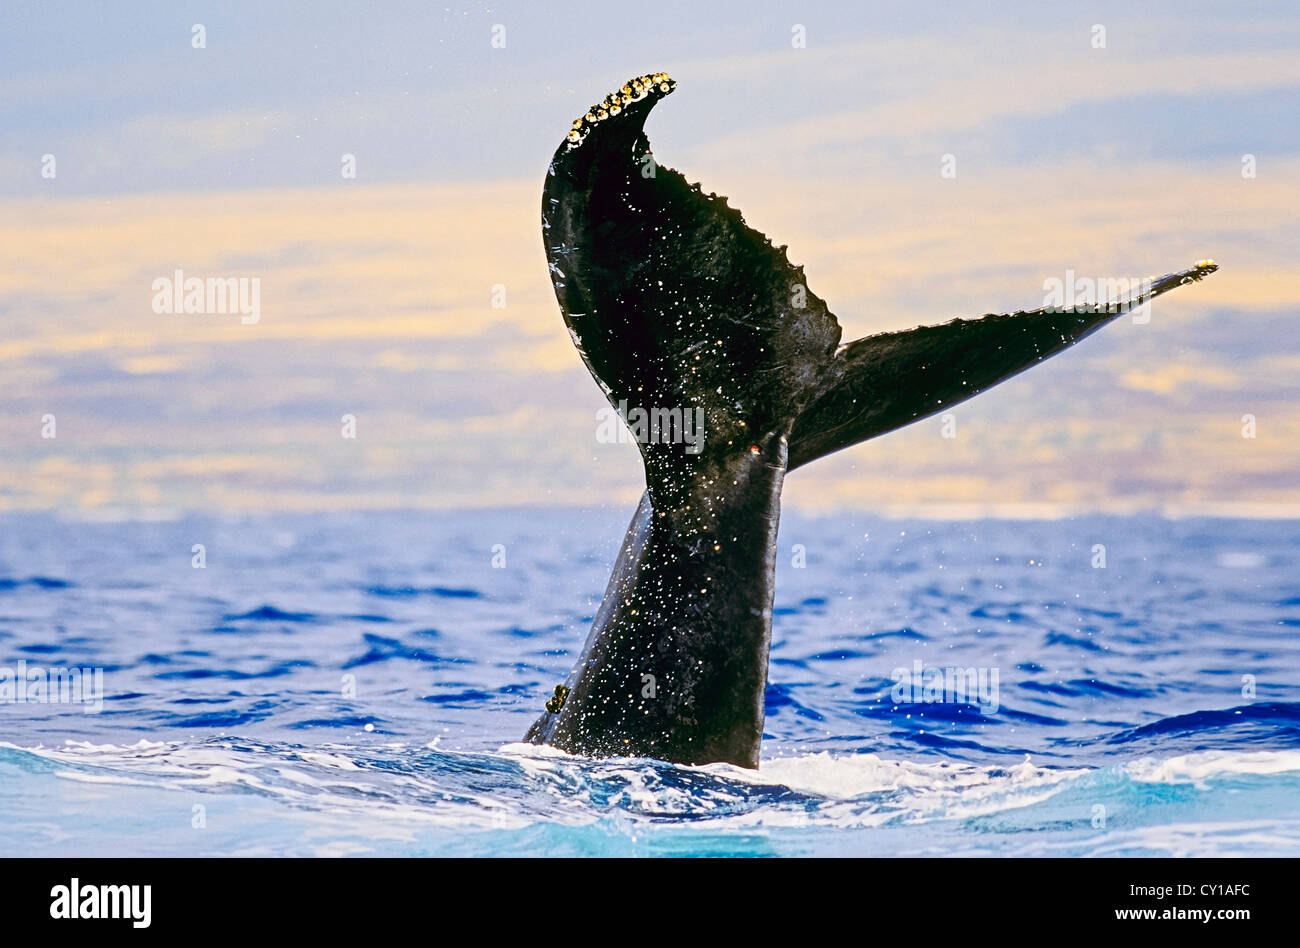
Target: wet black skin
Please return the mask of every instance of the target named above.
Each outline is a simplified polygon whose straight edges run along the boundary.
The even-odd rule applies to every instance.
[[[839,323],[789,260],[721,197],[704,194],[675,171],[654,163],[642,126],[651,108],[668,93],[655,86],[646,97],[592,127],[577,147],[561,144],[547,174],[542,204],[543,238],[560,309],[586,364],[615,406],[704,411],[704,448],[694,455],[685,443],[641,443],[647,484],[580,659],[524,740],[591,756],[644,756],[691,765],[722,761],[757,768],[763,727],[780,493],[787,470],[951,407],[1072,345],[1140,302],[1214,271],[1210,262],[1155,281],[1146,294],[1108,311],[1021,312],[876,335],[841,346]]]

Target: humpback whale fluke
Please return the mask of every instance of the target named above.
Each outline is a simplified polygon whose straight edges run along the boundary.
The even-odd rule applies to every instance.
[[[654,160],[643,128],[648,112],[677,86],[665,73],[633,78],[576,119],[549,166],[542,201],[543,240],[555,291],[566,324],[586,365],[611,401],[673,424],[702,411],[703,444],[667,437],[638,437],[648,487],[635,513],[581,657],[524,739],[591,756],[648,756],[680,763],[728,762],[756,768],[762,737],[780,493],[786,471],[950,407],[1063,350],[1135,306],[1217,269],[1212,260],[1150,282],[1137,296],[1117,304],[1003,314],[875,335],[841,346],[839,322],[780,247],[746,225],[740,212]]]

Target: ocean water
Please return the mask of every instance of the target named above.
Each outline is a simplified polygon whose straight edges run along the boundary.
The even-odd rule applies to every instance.
[[[728,766],[682,767],[644,759],[587,760],[516,743],[581,649],[631,508],[171,519],[163,522],[77,522],[43,514],[0,516],[0,666],[32,676],[54,667],[102,668],[103,704],[0,702],[0,837],[5,855],[1086,855],[1300,855],[1300,541],[1296,522],[1095,517],[1050,521],[903,521],[850,511],[822,519],[787,514],[782,526],[763,760],[758,772]],[[902,692],[896,670],[918,666],[927,681],[946,668],[974,669],[987,686],[982,694]],[[202,543],[205,568],[194,568],[194,545]]]

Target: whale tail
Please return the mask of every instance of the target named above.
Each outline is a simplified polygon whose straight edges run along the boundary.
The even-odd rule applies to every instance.
[[[577,119],[552,160],[542,197],[543,236],[553,287],[576,347],[613,406],[637,417],[636,439],[643,458],[647,485],[581,657],[525,738],[589,755],[640,755],[687,763],[722,761],[756,767],[762,738],[780,494],[786,470],[910,423],[972,396],[1072,345],[1143,299],[1088,310],[1037,310],[875,335],[841,346],[839,322],[780,246],[746,225],[740,212],[655,160],[643,127],[649,111],[676,86],[665,74],[655,72],[631,80]],[[1148,299],[1214,271],[1212,262],[1155,281],[1141,296]],[[699,413],[703,430],[686,439],[684,420]],[[639,424],[668,419],[668,438],[660,425]]]
[[[969,319],[866,337],[840,347],[840,323],[785,251],[750,226],[724,196],[707,193],[655,159],[643,128],[651,109],[677,87],[665,73],[635,77],[578,118],[552,160],[543,195],[543,235],[558,302],[581,356],[613,405],[646,412],[703,412],[705,447],[692,455],[678,442],[639,438],[652,497],[666,477],[722,453],[743,451],[769,433],[788,438],[790,469],[946,409],[1066,349],[1131,308],[1218,269],[1212,260],[1150,282],[1137,296],[1084,309],[1043,309]]]

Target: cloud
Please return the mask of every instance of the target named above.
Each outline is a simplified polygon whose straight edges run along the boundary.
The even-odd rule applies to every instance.
[[[1174,364],[1150,369],[1134,369],[1121,375],[1123,384],[1129,388],[1161,394],[1168,394],[1183,386],[1193,386],[1198,388],[1229,389],[1240,387],[1243,381],[1240,374],[1223,367],[1203,364],[1199,365]]]
[[[386,65],[372,85],[365,71],[309,76],[311,30],[264,69],[248,51],[199,61],[183,54],[6,79],[16,134],[0,155],[27,197],[0,200],[0,360],[0,508],[362,509],[633,500],[643,486],[635,449],[595,442],[593,416],[603,401],[563,330],[547,278],[537,218],[541,173],[569,118],[610,85],[611,48],[589,57],[527,45],[528,32],[512,24],[511,41],[529,49],[487,64],[466,45],[438,52],[468,67]],[[1293,322],[1299,314],[1300,156],[1260,151],[1257,178],[1242,178],[1238,157],[1179,103],[1200,102],[1202,119],[1241,101],[1290,101],[1300,80],[1294,22],[1245,24],[1223,17],[1108,17],[1109,49],[1091,49],[1087,25],[995,29],[974,13],[955,24],[834,33],[824,19],[807,51],[733,29],[726,45],[638,36],[638,51],[694,49],[654,64],[678,73],[681,88],[650,122],[657,155],[743,208],[748,222],[785,244],[842,321],[846,337],[1043,304],[1044,281],[1065,276],[1140,278],[1215,256],[1221,272],[1156,304],[1148,326],[1122,320],[1056,361],[959,407],[955,441],[927,421],[796,472],[786,494],[787,506],[959,514],[1090,510],[1296,510],[1300,500],[1293,459],[1300,428]],[[252,327],[227,314],[164,316],[151,311],[151,282],[180,268],[188,275],[260,279],[263,319]],[[1132,101],[1157,103],[1150,117],[1180,149],[1155,156],[1106,146],[1124,136],[1145,141]],[[1074,114],[1108,115],[1125,118],[1078,128],[1079,148],[1034,150],[1035,137]],[[41,182],[31,155],[58,148],[60,179]],[[361,178],[340,178],[339,152],[358,151]],[[615,17],[582,37],[591,46],[625,28]],[[340,438],[340,415],[358,417],[359,439]],[[59,438],[40,439],[40,418],[57,414]],[[1258,437],[1241,438],[1240,416],[1257,415]],[[957,178],[941,178],[939,158],[956,154]],[[359,57],[345,42],[329,55]]]

